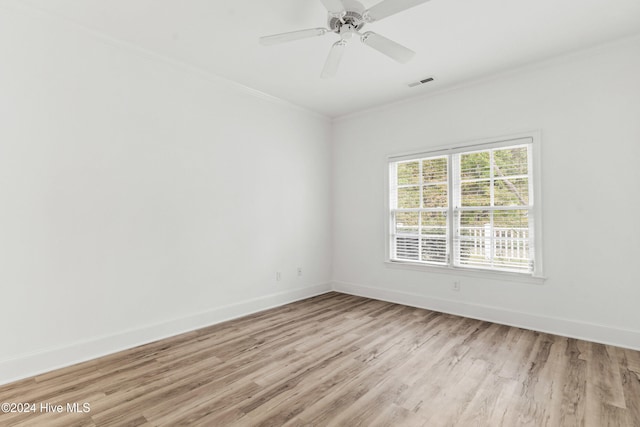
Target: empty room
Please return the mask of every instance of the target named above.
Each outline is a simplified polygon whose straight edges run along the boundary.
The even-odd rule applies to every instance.
[[[277,0],[0,0],[0,426],[506,426],[640,426],[640,135],[640,2],[636,0]]]

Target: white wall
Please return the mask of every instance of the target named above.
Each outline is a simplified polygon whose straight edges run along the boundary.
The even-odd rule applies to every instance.
[[[338,120],[334,125],[334,225],[333,266],[334,287],[339,290],[568,335],[640,349],[640,289],[637,268],[640,257],[640,79],[640,37],[583,52],[456,89],[365,112]],[[543,285],[516,283],[389,268],[384,263],[384,239],[386,215],[384,211],[386,156],[422,148],[510,134],[532,130],[542,131],[542,166],[545,275],[549,278]],[[452,281],[459,279],[462,284],[460,293],[452,291]]]
[[[328,290],[331,270],[330,195],[330,123],[326,118],[250,92],[235,85],[28,10],[0,9],[0,323],[3,327],[0,345],[0,383],[218,321]],[[276,282],[275,271],[282,271],[282,281]],[[303,267],[303,277],[297,277],[296,268]]]

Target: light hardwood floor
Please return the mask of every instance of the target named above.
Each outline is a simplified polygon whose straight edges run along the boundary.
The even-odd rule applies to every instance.
[[[7,426],[284,426],[640,426],[640,352],[577,340],[337,293],[331,293],[143,346],[1,387],[0,402],[19,402],[60,404],[89,402],[89,413],[37,413],[0,413],[0,425]]]

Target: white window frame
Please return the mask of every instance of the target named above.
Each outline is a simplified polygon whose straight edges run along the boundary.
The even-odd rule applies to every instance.
[[[541,135],[539,131],[533,131],[524,133],[484,139],[414,151],[389,155],[385,167],[385,264],[391,268],[408,269],[482,278],[540,284],[544,283],[542,249],[542,217],[541,188]],[[453,154],[519,145],[524,143],[531,144],[529,160],[532,176],[530,200],[532,207],[530,211],[533,216],[532,234],[534,243],[533,250],[534,267],[532,273],[503,271],[491,269],[455,266],[453,262],[454,254],[450,254],[449,260],[446,265],[433,264],[391,259],[391,250],[393,227],[390,199],[390,164],[400,161],[440,156],[449,156],[449,167],[448,171],[449,187],[449,193],[454,191],[453,182],[456,178],[451,168],[451,158]],[[449,221],[449,246],[453,249],[454,229],[454,221]],[[449,211],[454,211],[456,206],[452,206]]]

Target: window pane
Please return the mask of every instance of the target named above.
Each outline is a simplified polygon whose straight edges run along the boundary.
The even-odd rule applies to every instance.
[[[421,261],[433,263],[447,263],[448,245],[447,241],[448,237],[447,218],[446,212],[421,212],[421,232],[422,242]]]
[[[489,238],[483,238],[481,239],[466,239],[460,240],[458,244],[457,265],[481,267],[490,265],[491,259],[490,260],[491,248]]]
[[[448,178],[447,173],[447,157],[442,157],[440,158],[436,158],[423,160],[423,183],[443,183],[447,182]]]
[[[479,211],[464,211],[459,213],[459,218],[458,235],[475,238],[484,238],[486,228],[491,226],[491,219],[490,212],[478,210]]]
[[[436,236],[432,237],[422,238],[422,246],[421,261],[435,263],[447,263],[447,245],[445,236]]]
[[[506,149],[494,150],[494,175],[497,177],[505,177],[528,174],[528,152],[526,146],[519,146]]]
[[[523,209],[501,211],[483,211],[461,212],[457,243],[458,252],[456,258],[458,265],[516,271],[530,271],[530,258],[528,220],[528,210]]]
[[[518,229],[529,228],[528,217],[528,210],[524,209],[519,209],[517,210],[511,210],[495,211],[493,215],[494,227],[499,228]]]
[[[414,162],[398,163],[397,167],[398,185],[402,185],[419,184],[419,161],[412,161]]]
[[[421,235],[430,235],[434,236],[439,235],[447,235],[447,219],[446,212],[421,212],[421,221]]]
[[[487,181],[465,182],[461,183],[461,205],[466,207],[471,206],[491,206],[490,187],[490,180],[485,180]]]
[[[489,178],[490,176],[490,151],[485,151],[483,152],[479,152],[460,155],[460,178],[463,180]]]
[[[418,234],[419,212],[396,212],[395,215],[395,232],[402,234]]]
[[[479,265],[484,264],[490,259],[491,249],[491,212],[479,210],[477,211],[464,211],[459,213],[457,233],[457,244],[456,263],[459,265]]]
[[[412,237],[396,236],[395,238],[396,258],[399,259],[419,261],[419,256],[418,252],[419,250],[419,237]]]
[[[397,190],[398,196],[398,201],[397,205],[399,209],[414,208],[420,208],[420,187],[416,186],[414,187],[410,187],[400,188]]]
[[[494,230],[493,234],[494,240],[494,256],[493,265],[498,268],[513,270],[529,270],[530,267],[529,262],[530,259],[528,210],[509,210],[507,211],[498,211],[494,212]]]
[[[423,187],[423,207],[427,208],[440,207],[448,207],[448,203],[447,184],[441,185],[427,185]]]
[[[529,182],[528,178],[497,178],[494,182],[494,202],[495,206],[527,206],[529,203],[529,196],[528,192],[529,188]]]
[[[527,240],[522,241],[497,239],[496,242],[495,256],[493,264],[496,268],[505,269],[505,270],[530,271],[530,254],[529,241]]]

